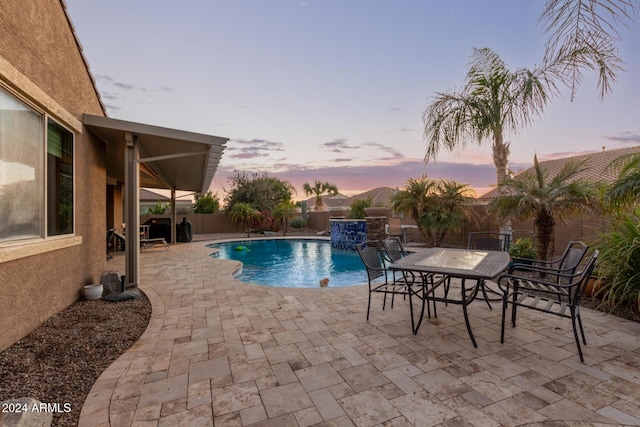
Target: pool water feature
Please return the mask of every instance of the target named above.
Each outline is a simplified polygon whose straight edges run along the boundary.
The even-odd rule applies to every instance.
[[[269,286],[307,288],[320,287],[320,281],[329,277],[328,287],[339,287],[367,283],[366,271],[357,252],[332,248],[329,240],[295,239],[265,239],[263,240],[245,240],[210,244],[206,247],[218,249],[218,252],[211,255],[224,259],[230,259],[239,261],[243,263],[242,272],[236,276],[239,280]]]

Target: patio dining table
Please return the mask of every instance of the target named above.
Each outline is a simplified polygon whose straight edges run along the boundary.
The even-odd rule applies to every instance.
[[[464,318],[468,333],[474,347],[478,347],[472,331],[467,310],[467,306],[476,298],[479,290],[486,280],[493,279],[506,269],[510,261],[509,253],[502,251],[486,251],[445,248],[430,248],[412,253],[396,261],[389,266],[391,270],[408,273],[414,273],[412,277],[420,277],[423,283],[421,287],[410,286],[413,295],[421,301],[421,310],[419,319],[412,333],[417,334],[424,314],[425,303],[432,301],[462,305]],[[460,295],[449,295],[451,278],[460,279]],[[444,296],[436,296],[436,290],[444,283]],[[413,314],[413,298],[409,298],[411,314]],[[440,277],[437,281],[432,280],[434,276]]]

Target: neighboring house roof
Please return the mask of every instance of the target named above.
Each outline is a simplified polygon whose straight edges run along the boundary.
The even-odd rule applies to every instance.
[[[323,195],[322,198],[323,206],[324,210],[330,210],[344,207],[348,207],[348,203],[346,206],[344,202],[349,197],[339,193],[335,196]],[[311,197],[306,200],[308,210],[315,210],[316,201],[316,197]]]
[[[394,193],[399,190],[393,188],[387,187],[378,187],[351,197],[346,200],[347,206],[350,206],[354,201],[367,199],[369,196],[372,200],[373,206],[380,205],[386,207],[390,207],[391,202],[390,201]]]
[[[147,189],[142,188],[139,192],[139,197],[140,201],[152,201],[156,202],[157,201],[166,202],[170,201],[170,198],[158,193],[156,193]]]
[[[323,196],[324,210],[348,209],[353,202],[357,200],[362,200],[371,197],[374,206],[377,205],[381,205],[389,208],[391,196],[398,190],[388,187],[378,187],[350,197],[340,194],[333,196]],[[306,200],[307,202],[308,210],[313,210],[315,207],[315,196]]]
[[[612,183],[617,178],[616,171],[608,167],[614,160],[629,154],[640,153],[640,146],[611,150],[605,150],[595,153],[543,161],[539,162],[542,169],[546,170],[550,177],[556,176],[568,162],[586,159],[586,169],[577,175],[574,179],[583,179],[593,182]],[[496,187],[478,198],[481,200],[486,200],[498,197],[503,191],[500,187]],[[533,166],[517,174],[533,173]]]

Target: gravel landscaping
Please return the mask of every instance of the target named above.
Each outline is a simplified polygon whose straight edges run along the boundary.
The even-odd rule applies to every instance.
[[[148,325],[151,314],[150,302],[143,293],[142,298],[116,303],[101,300],[79,301],[51,318],[27,336],[7,349],[0,353],[0,401],[25,397],[31,397],[45,403],[58,404],[60,408],[70,407],[70,412],[53,413],[53,426],[77,426],[83,403],[93,384],[104,370],[138,340]]]

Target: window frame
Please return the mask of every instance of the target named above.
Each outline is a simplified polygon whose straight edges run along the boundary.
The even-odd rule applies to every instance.
[[[45,165],[44,194],[45,194],[43,207],[44,211],[43,215],[44,221],[43,229],[44,239],[52,239],[67,236],[74,236],[76,228],[76,152],[76,134],[62,123],[61,123],[53,117],[46,113],[44,114],[45,134],[45,148],[44,161]],[[49,215],[49,209],[51,200],[49,197],[49,158],[48,160],[49,148],[48,131],[49,121],[52,121],[53,123],[69,133],[72,139],[71,143],[72,147],[71,153],[72,157],[72,220],[71,227],[72,231],[70,233],[49,235],[49,225],[48,221]]]
[[[40,167],[43,175],[40,215],[41,215],[39,236],[20,238],[11,238],[0,242],[0,249],[14,249],[18,246],[18,250],[11,250],[7,253],[0,253],[0,263],[14,259],[75,245],[81,243],[82,239],[76,237],[77,200],[76,196],[77,186],[76,172],[78,132],[55,116],[20,94],[0,81],[0,90],[8,96],[13,98],[35,113],[40,116],[42,128],[42,154]],[[48,125],[50,120],[72,136],[72,184],[73,188],[72,195],[73,216],[70,233],[54,235],[49,235],[48,225],[49,197],[48,142]],[[20,246],[37,244],[50,243],[39,249],[23,251]],[[53,241],[68,239],[68,242],[53,242]]]

